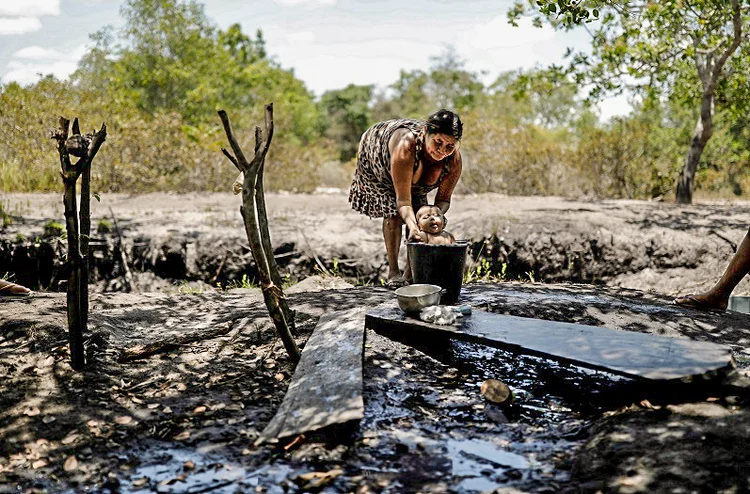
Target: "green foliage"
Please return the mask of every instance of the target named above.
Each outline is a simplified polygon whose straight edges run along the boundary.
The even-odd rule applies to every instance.
[[[534,0],[533,4],[535,3],[541,15],[545,16],[553,22],[566,28],[570,28],[582,23],[588,23],[593,22],[599,18],[600,12],[598,7],[607,3],[603,1],[561,0]],[[508,17],[511,24],[517,25],[517,19],[523,14],[525,10],[521,2],[518,2],[509,10]],[[542,22],[537,19],[537,23]]]
[[[500,282],[507,281],[507,263],[501,263],[500,273],[494,274],[492,271],[490,261],[487,259],[481,259],[478,263],[464,274],[463,283],[466,284],[476,282]]]
[[[3,228],[7,227],[13,223],[13,219],[11,215],[5,211],[5,205],[3,201],[0,201],[0,221],[2,225]]]
[[[104,234],[109,233],[111,232],[113,227],[111,222],[109,220],[105,219],[100,219],[97,224],[97,226],[96,230],[98,234]]]
[[[186,280],[182,280],[173,284],[176,288],[175,292],[179,294],[196,295],[204,293],[205,288],[202,284],[198,283],[192,283]]]
[[[259,285],[251,281],[247,274],[243,274],[243,275],[240,281],[233,280],[228,283],[226,287],[227,290],[232,289],[240,288],[245,289],[252,289],[259,288]]]
[[[361,136],[370,124],[372,111],[370,107],[370,103],[373,97],[373,85],[359,86],[350,83],[345,89],[328,91],[323,94],[318,104],[320,111],[324,136],[339,144],[339,160],[347,161],[355,157]]]
[[[399,79],[389,87],[390,94],[380,94],[373,110],[373,117],[378,120],[402,117],[419,118],[423,119],[440,108],[449,108],[459,112],[474,108],[482,102],[484,88],[478,74],[465,70],[465,63],[451,47],[440,56],[432,58],[432,63],[428,73],[420,70],[408,71],[401,71]]]
[[[65,231],[65,226],[62,224],[54,220],[49,220],[44,224],[43,235],[45,237],[61,237]]]
[[[569,152],[560,141],[567,134],[563,132],[562,136],[531,124],[514,124],[510,122],[500,122],[487,118],[486,110],[464,114],[465,136],[461,145],[461,152],[466,158],[460,185],[472,193],[499,192],[511,195],[528,195],[565,194],[571,191],[568,182],[571,178],[567,164]]]
[[[712,0],[670,0],[665,2],[545,0],[533,4],[538,24],[548,21],[561,30],[597,18],[587,25],[594,35],[591,54],[570,53],[569,65],[503,73],[485,88],[479,74],[467,70],[464,62],[451,47],[433,60],[428,70],[404,70],[385,92],[357,84],[324,93],[317,102],[300,80],[271,56],[262,32],[247,35],[237,23],[222,31],[208,21],[201,4],[193,0],[126,0],[123,5],[124,26],[119,32],[109,27],[91,35],[93,43],[69,83],[49,76],[26,88],[14,83],[0,86],[0,187],[7,192],[60,192],[59,159],[49,133],[57,124],[57,115],[77,116],[88,130],[106,121],[110,134],[92,166],[92,183],[98,190],[134,193],[157,191],[228,191],[238,171],[219,151],[228,144],[215,110],[227,109],[237,137],[246,154],[254,148],[254,126],[262,123],[263,104],[274,102],[275,136],[265,164],[266,189],[311,192],[321,186],[348,188],[360,135],[372,122],[395,117],[424,118],[443,106],[459,111],[466,127],[461,145],[465,165],[458,192],[499,192],[512,195],[550,194],[572,196],[651,198],[668,194],[682,165],[699,113],[695,104],[704,90],[694,58],[712,47],[727,45],[727,4]],[[716,85],[717,123],[696,174],[696,188],[701,194],[723,197],[747,196],[750,185],[750,123],[746,106],[750,98],[750,54],[745,43],[727,62],[727,70]],[[606,93],[619,91],[628,86],[637,92],[633,114],[601,124],[587,103]],[[509,14],[513,21],[530,10],[520,2]],[[13,218],[0,208],[0,217],[5,225]]]
[[[745,0],[630,0],[626,1],[602,0],[577,1],[573,0],[529,0],[529,9],[519,0],[509,14],[511,24],[527,12],[538,13],[535,22],[540,26],[544,18],[555,28],[568,29],[593,17],[599,18],[599,22],[590,29],[592,36],[591,52],[569,53],[570,62],[568,68],[552,67],[556,80],[568,79],[591,88],[587,96],[592,101],[608,93],[618,93],[628,88],[645,99],[665,98],[699,110],[701,117],[690,139],[694,144],[686,155],[677,192],[679,202],[691,202],[693,173],[701,166],[700,160],[706,144],[712,137],[714,129],[714,106],[718,103],[720,108],[736,115],[744,114],[748,108],[750,64],[750,42],[746,30],[750,23],[750,11]]]

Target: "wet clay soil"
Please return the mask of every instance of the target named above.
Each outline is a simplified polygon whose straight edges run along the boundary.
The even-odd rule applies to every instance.
[[[604,488],[616,492],[665,492],[684,481],[699,490],[716,486],[748,488],[742,469],[748,453],[734,442],[715,439],[746,436],[749,422],[743,392],[724,387],[685,386],[679,394],[636,386],[625,379],[475,345],[389,339],[368,330],[364,360],[365,418],[359,423],[259,447],[252,444],[281,402],[292,371],[256,290],[241,290],[195,294],[97,294],[92,297],[91,334],[86,342],[90,365],[84,373],[73,372],[68,365],[63,294],[39,294],[27,299],[0,299],[4,339],[0,347],[0,371],[2,378],[0,479],[5,490],[16,492],[15,486],[53,492],[74,492],[86,486],[100,492],[474,492],[513,488],[523,492],[593,492]],[[740,314],[717,315],[678,310],[661,297],[634,291],[575,285],[555,286],[515,283],[468,285],[461,301],[483,310],[730,343],[741,366],[746,366],[747,317]],[[322,313],[392,301],[393,293],[383,288],[359,287],[288,295],[296,313],[302,345]],[[219,325],[232,327],[227,334],[125,364],[116,361],[123,348],[167,337],[171,331],[188,332]],[[486,403],[479,389],[488,377],[507,382],[515,395],[512,404],[503,407]],[[695,449],[695,430],[707,438],[710,449]]]
[[[367,330],[364,357],[365,417],[362,422],[258,447],[252,445],[281,402],[293,372],[256,289],[217,290],[199,274],[217,272],[224,247],[245,259],[235,196],[190,196],[110,197],[125,239],[137,252],[137,237],[147,244],[152,266],[185,265],[190,285],[179,285],[163,272],[133,269],[146,293],[93,293],[84,373],[73,372],[68,365],[64,293],[44,290],[26,299],[0,299],[0,492],[308,492],[598,492],[746,491],[750,427],[746,388],[717,381],[660,387],[635,386],[627,379],[476,345],[388,338]],[[710,285],[732,249],[717,233],[738,243],[750,221],[749,207],[710,205],[679,209],[659,203],[625,202],[584,203],[554,199],[492,197],[455,199],[450,226],[461,238],[483,239],[481,253],[490,263],[517,262],[518,281],[465,285],[461,301],[480,310],[730,344],[740,370],[750,367],[748,316],[736,313],[705,313],[673,307],[670,295]],[[288,244],[301,253],[295,264],[314,263],[313,252],[330,268],[356,266],[360,273],[382,271],[382,245],[378,223],[346,211],[344,196],[270,196],[274,244]],[[288,290],[302,346],[324,312],[393,302],[393,293],[376,285],[345,288],[340,278],[326,276]],[[47,220],[59,216],[59,196],[14,197],[16,221],[2,233],[14,245],[22,230],[30,243]],[[224,334],[127,363],[117,362],[123,348],[217,327],[228,328]],[[489,377],[507,382],[515,395],[511,405],[487,404],[479,389]],[[569,281],[591,276],[610,285],[530,283],[521,271],[532,266],[536,280]],[[122,290],[122,276],[115,270],[98,287]],[[247,265],[226,255],[225,265],[240,272]],[[95,219],[109,216],[106,208],[93,211]]]

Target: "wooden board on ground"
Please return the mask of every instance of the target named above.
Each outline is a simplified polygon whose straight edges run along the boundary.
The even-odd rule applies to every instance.
[[[388,303],[368,311],[366,317],[366,326],[382,333],[392,331],[422,333],[445,336],[458,340],[475,342],[520,353],[535,355],[573,364],[639,379],[658,380],[682,379],[709,374],[718,371],[727,371],[735,366],[729,347],[712,343],[576,324],[497,314],[476,310],[470,316],[460,319],[456,326],[439,326],[406,316],[401,310]]]
[[[362,369],[363,360],[365,309],[352,309],[324,315],[319,321],[304,349],[282,404],[274,417],[256,441],[256,445],[346,422],[361,419],[364,413]]]

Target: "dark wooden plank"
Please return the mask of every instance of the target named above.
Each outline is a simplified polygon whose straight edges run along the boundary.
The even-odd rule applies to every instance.
[[[363,417],[364,407],[362,392],[362,365],[364,342],[364,327],[365,309],[359,308],[324,315],[319,321],[304,349],[282,404],[274,417],[256,441],[256,445],[265,442],[272,442],[282,438],[353,420],[359,420]]]
[[[728,370],[735,366],[729,347],[712,343],[576,324],[496,314],[475,310],[457,326],[439,326],[408,317],[397,307],[389,304],[370,310],[366,316],[366,326],[379,332],[396,331],[426,332],[430,334],[446,336],[459,340],[475,342],[522,353],[536,355],[595,369],[639,379],[659,380],[686,379],[717,371]]]

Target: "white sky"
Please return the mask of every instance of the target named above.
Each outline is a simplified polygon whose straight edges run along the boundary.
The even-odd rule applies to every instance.
[[[327,90],[341,88],[350,83],[386,86],[396,80],[400,70],[428,69],[432,56],[441,55],[449,45],[467,62],[467,69],[482,73],[485,83],[491,83],[502,71],[560,62],[566,47],[585,48],[589,42],[585,32],[557,33],[548,27],[538,30],[525,21],[517,29],[506,22],[506,13],[513,0],[203,0],[207,14],[221,29],[239,21],[244,32],[254,36],[256,29],[263,29],[268,51],[286,68],[293,68],[297,76],[318,96]],[[90,41],[88,36],[107,25],[122,26],[119,14],[121,0],[0,0],[0,82],[34,83],[44,73],[65,79],[75,68]],[[601,115],[603,119],[628,112],[630,107],[624,97],[609,99],[601,104]]]

